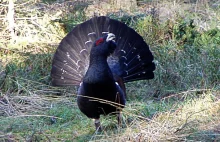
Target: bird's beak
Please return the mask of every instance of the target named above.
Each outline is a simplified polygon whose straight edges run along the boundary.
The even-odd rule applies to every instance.
[[[106,40],[108,42],[109,41],[113,41],[114,43],[116,38],[115,35],[113,33],[108,33]]]

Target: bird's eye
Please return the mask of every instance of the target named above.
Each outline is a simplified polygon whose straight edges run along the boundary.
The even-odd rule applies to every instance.
[[[95,44],[97,46],[105,41],[103,40],[105,39],[101,38],[97,40]]]

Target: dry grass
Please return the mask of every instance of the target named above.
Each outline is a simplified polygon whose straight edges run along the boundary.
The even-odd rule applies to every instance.
[[[169,102],[175,99],[175,103],[172,103],[171,109],[157,112],[151,117],[147,117],[141,114],[144,112],[140,106],[146,106],[141,102],[129,102],[123,112],[123,123],[122,127],[118,127],[116,122],[108,122],[111,117],[103,118],[104,127],[104,131],[100,133],[95,133],[87,140],[92,141],[164,141],[180,141],[188,139],[197,140],[219,140],[219,136],[220,108],[220,103],[219,98],[215,97],[220,95],[220,91],[211,91],[211,90],[201,94],[197,94],[193,91],[183,92],[178,101],[175,95],[160,101],[156,106],[157,108],[161,105],[169,105]],[[38,95],[33,93],[27,96],[22,95],[16,96],[18,95],[9,96],[11,95],[5,95],[1,97],[0,105],[1,115],[11,120],[21,119],[21,121],[27,121],[28,118],[33,118],[34,122],[39,118],[47,118],[59,120],[66,119],[47,114],[48,110],[53,109],[53,105],[56,106],[60,104],[67,107],[76,107],[76,103],[69,100],[72,96],[66,97]],[[54,137],[52,133],[51,134],[53,125],[50,126],[45,130],[36,131],[31,135],[32,139],[36,139],[35,136],[41,135],[41,140],[52,141],[59,141],[59,137]],[[13,140],[20,139],[18,135],[8,133],[0,136],[1,139],[9,139]],[[67,130],[58,134],[64,137],[64,133],[69,134],[75,129],[65,129]],[[76,135],[80,137],[76,129]],[[66,139],[71,139],[71,137]]]
[[[57,4],[49,5],[42,3],[36,4],[34,0],[28,1],[20,1],[16,2],[15,7],[16,12],[14,16],[15,21],[14,26],[14,30],[15,34],[14,37],[10,37],[8,26],[7,11],[7,2],[4,2],[4,5],[0,9],[0,10],[5,12],[1,12],[2,21],[0,25],[1,30],[0,31],[1,36],[0,37],[0,47],[3,49],[16,49],[22,52],[27,52],[27,51],[39,53],[42,47],[46,45],[57,45],[61,39],[66,35],[65,31],[58,21],[56,22],[50,22],[56,20],[60,18],[65,10],[64,7],[67,5],[63,5],[62,8]]]
[[[123,113],[124,117],[133,116],[133,120],[126,124],[126,128],[118,130],[123,133],[116,133],[114,136],[103,133],[101,140],[99,135],[96,136],[98,141],[158,141],[180,141],[185,140],[190,137],[200,140],[205,140],[205,139],[209,140],[213,139],[211,135],[206,137],[206,132],[210,131],[214,135],[220,135],[216,132],[218,134],[214,134],[215,129],[219,126],[219,121],[220,121],[219,117],[220,113],[219,114],[220,103],[219,99],[212,96],[220,93],[220,92],[208,92],[210,93],[200,94],[200,97],[191,98],[191,100],[186,100],[178,101],[173,104],[174,107],[164,112],[159,112],[155,114],[152,118],[148,118],[137,115],[134,116],[129,109],[129,104]],[[184,95],[192,95],[191,93],[187,93]],[[219,139],[218,136],[214,139]],[[160,103],[165,103],[164,101]]]

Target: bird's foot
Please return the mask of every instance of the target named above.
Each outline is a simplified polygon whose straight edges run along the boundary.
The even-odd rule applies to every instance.
[[[123,125],[122,124],[121,120],[122,122],[122,116],[120,111],[117,115],[118,125],[119,126]]]
[[[101,132],[102,131],[101,124],[99,119],[95,119],[94,123],[95,125],[96,131]]]

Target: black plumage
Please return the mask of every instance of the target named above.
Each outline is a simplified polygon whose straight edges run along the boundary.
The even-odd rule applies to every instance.
[[[80,85],[77,96],[77,102],[80,109],[87,117],[98,120],[101,114],[106,115],[110,113],[119,113],[125,104],[125,96],[126,96],[124,83],[134,81],[154,78],[155,65],[153,62],[153,56],[148,46],[140,35],[131,28],[119,21],[103,16],[99,17],[95,17],[75,27],[61,42],[55,53],[53,60],[51,74],[53,85],[58,86]],[[96,125],[97,129],[101,125]]]

